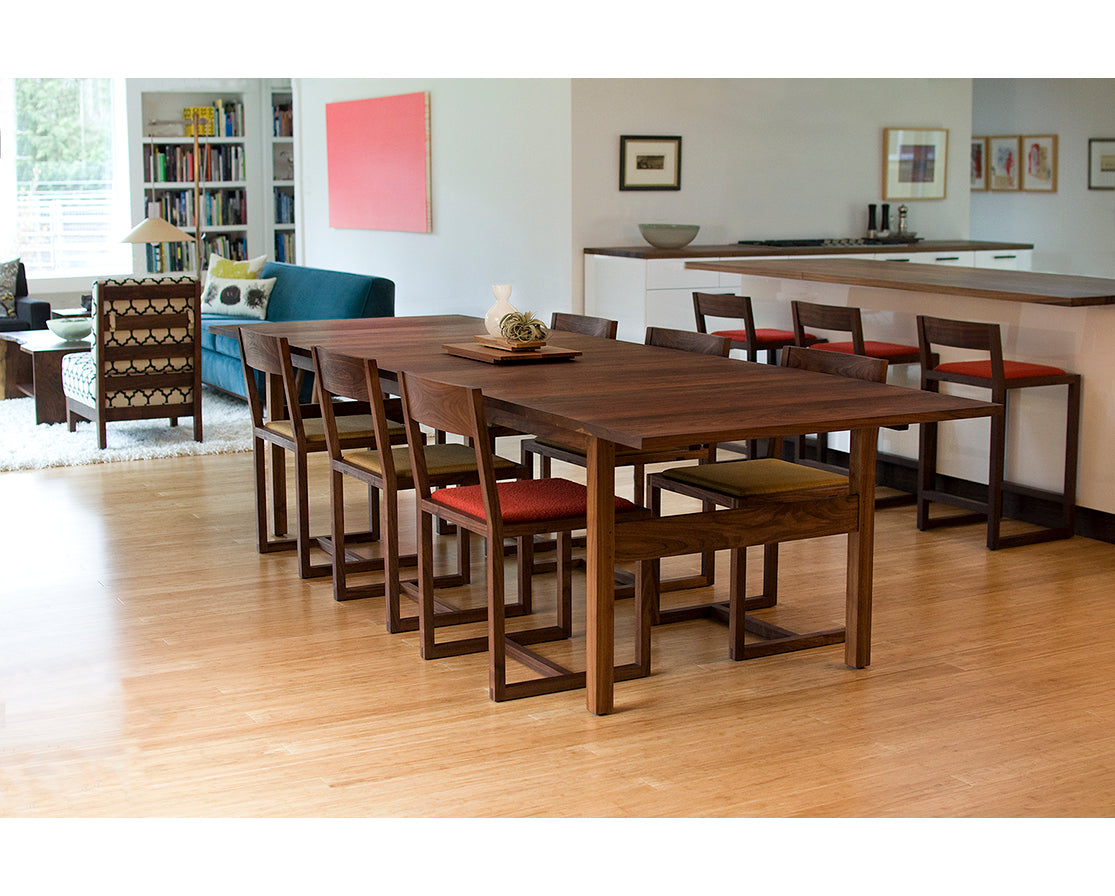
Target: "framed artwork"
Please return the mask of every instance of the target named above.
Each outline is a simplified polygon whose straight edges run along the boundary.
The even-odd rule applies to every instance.
[[[1025,191],[1038,192],[1057,192],[1057,136],[1053,135],[1021,136],[1021,189]]]
[[[681,136],[620,136],[619,190],[680,190]]]
[[[1089,166],[1088,189],[1115,189],[1115,139],[1099,138],[1090,138],[1088,142],[1089,150]]]
[[[988,138],[987,168],[988,172],[988,189],[994,191],[1011,191],[1018,190],[1020,186],[1019,161],[1021,140],[1019,136],[996,136]]]
[[[970,170],[970,191],[983,191],[987,189],[987,151],[988,142],[986,137],[973,137],[971,141]]]
[[[948,129],[917,129],[885,128],[884,133],[883,200],[918,199],[944,199],[946,195],[948,138]]]
[[[432,231],[430,176],[430,125],[429,92],[325,104],[329,227],[427,233]]]

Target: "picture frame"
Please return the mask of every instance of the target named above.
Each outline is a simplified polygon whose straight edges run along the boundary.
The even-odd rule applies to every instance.
[[[970,169],[970,191],[986,191],[988,180],[987,173],[988,141],[986,137],[972,137],[971,142]]]
[[[680,190],[681,156],[681,136],[647,136],[625,135],[620,137],[619,190]]]
[[[992,191],[1017,191],[1020,187],[1020,158],[1021,138],[1015,134],[1008,136],[993,136],[988,138],[987,170],[988,174],[988,189]]]
[[[1115,189],[1115,138],[1089,138],[1088,145],[1089,171],[1088,176],[1088,189],[1095,190],[1108,190]]]
[[[883,201],[924,199],[941,200],[946,198],[947,182],[948,130],[933,128],[884,128]]]
[[[1056,135],[1022,135],[1021,140],[1020,157],[1021,187],[1022,191],[1051,193],[1057,191],[1057,174],[1058,160],[1057,143],[1058,139]]]

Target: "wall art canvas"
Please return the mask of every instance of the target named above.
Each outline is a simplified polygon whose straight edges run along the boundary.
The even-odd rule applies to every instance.
[[[1020,186],[1020,138],[1016,136],[997,136],[988,138],[988,189],[994,191],[1009,191],[1018,190]]]
[[[1057,192],[1057,135],[1039,135],[1037,136],[1022,136],[1021,141],[1021,187],[1023,191],[1040,192]]]
[[[330,227],[415,232],[432,232],[430,176],[430,133],[429,94],[424,92],[403,95],[326,104],[326,113],[329,219]]]
[[[883,188],[883,200],[914,199],[944,199],[946,195],[947,175],[948,129],[919,129],[885,128],[884,133]]]

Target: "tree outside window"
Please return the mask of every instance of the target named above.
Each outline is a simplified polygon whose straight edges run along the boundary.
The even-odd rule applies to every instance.
[[[30,277],[60,277],[124,272],[131,270],[130,248],[119,241],[128,228],[127,143],[123,112],[123,84],[111,78],[16,78],[0,84],[10,98],[7,104],[0,101],[0,115],[6,120],[0,150],[4,158],[0,188],[15,200],[14,232],[4,234],[4,243],[12,243],[11,252],[22,259]],[[4,104],[12,111],[4,115]]]

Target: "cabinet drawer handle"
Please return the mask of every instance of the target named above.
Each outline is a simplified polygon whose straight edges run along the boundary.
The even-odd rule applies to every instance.
[[[939,262],[944,261],[956,261],[960,260],[958,256],[946,256],[942,257],[937,257],[935,260]]]
[[[1018,257],[1015,255],[996,255],[992,257],[997,260],[1001,259],[1005,260],[1006,259],[1015,259]]]
[[[906,258],[887,258],[886,261],[889,262],[908,262],[912,259]]]

